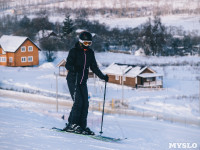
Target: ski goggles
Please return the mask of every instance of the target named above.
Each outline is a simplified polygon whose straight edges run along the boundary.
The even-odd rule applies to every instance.
[[[86,41],[79,39],[80,42],[85,46],[91,46],[92,45],[92,41]]]

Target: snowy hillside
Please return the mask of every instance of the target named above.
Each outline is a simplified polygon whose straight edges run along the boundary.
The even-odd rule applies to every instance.
[[[6,4],[12,6],[10,7],[15,7],[33,5],[37,5],[41,7],[45,5],[45,7],[68,7],[73,9],[78,8],[91,8],[95,9],[100,8],[130,8],[138,6],[139,7],[146,7],[159,6],[157,7],[166,6],[170,6],[168,7],[183,9],[187,8],[194,9],[199,7],[199,5],[200,5],[198,0],[190,0],[192,1],[184,0],[175,0],[171,1],[161,0],[128,0],[124,1],[120,0],[108,0],[110,1],[104,0],[84,0],[80,1],[74,0],[36,0],[32,1],[24,0],[17,1],[19,0],[7,0],[7,4],[5,1]]]
[[[101,67],[102,71],[105,67],[114,62],[123,63],[127,63],[137,65],[146,65],[153,69],[159,73],[164,75],[164,89],[133,89],[129,87],[124,87],[124,101],[130,110],[133,110],[139,113],[152,114],[152,116],[157,116],[162,115],[168,118],[180,118],[189,122],[194,121],[196,125],[200,121],[199,112],[199,83],[198,79],[200,72],[199,66],[200,62],[199,57],[137,57],[132,55],[111,53],[97,53],[96,55],[97,61],[104,66]],[[46,63],[43,58],[43,55],[40,55],[40,65],[35,67],[6,67],[0,66],[1,73],[0,76],[0,88],[31,93],[34,93],[56,98],[56,79],[54,73],[58,73],[58,69],[56,66],[62,59],[66,59],[68,52],[59,52],[57,55],[58,58],[52,63]],[[98,106],[99,101],[102,101],[103,95],[104,82],[98,80],[88,79],[88,88],[91,98],[91,100],[95,106]],[[122,86],[108,83],[107,98],[108,105],[113,99],[117,101],[122,99]],[[71,101],[65,77],[58,77],[58,89],[59,99]]]
[[[195,150],[200,148],[199,138],[200,140],[200,131],[197,127],[177,125],[169,123],[170,122],[157,121],[153,119],[145,119],[133,117],[114,115],[107,115],[106,113],[104,120],[103,135],[114,137],[128,138],[120,143],[112,143],[99,141],[91,138],[77,135],[61,133],[50,130],[53,126],[63,128],[67,120],[62,120],[61,117],[64,112],[67,116],[70,110],[64,107],[62,111],[56,112],[54,106],[40,103],[27,102],[17,99],[13,99],[2,97],[0,97],[0,149],[5,150],[17,149],[24,150],[30,149],[49,150],[94,150],[148,150],[168,150],[170,147],[170,143],[189,143],[190,145],[194,145]],[[88,126],[98,134],[100,127],[101,114],[97,112],[89,112],[88,122]]]
[[[173,26],[178,27],[182,26],[184,30],[189,31],[200,32],[199,25],[200,27],[200,21],[199,12],[194,11],[196,10],[199,11],[200,4],[199,0],[190,0],[192,1],[184,0],[175,0],[171,1],[163,0],[128,0],[124,1],[120,0],[109,0],[111,1],[103,0],[83,0],[79,1],[75,0],[37,0],[33,1],[23,0],[14,0],[10,1],[5,1],[0,4],[0,8],[1,12],[0,16],[4,16],[8,14],[12,15],[17,14],[22,16],[26,14],[28,16],[32,18],[37,14],[41,14],[43,10],[49,15],[50,21],[57,22],[55,21],[63,22],[66,14],[71,16],[73,18],[77,18],[78,15],[82,16],[81,18],[92,20],[97,20],[101,23],[105,23],[107,25],[112,28],[116,27],[121,28],[134,28],[138,26],[147,21],[148,17],[154,16],[157,9],[165,15],[161,15],[162,22],[167,26]],[[111,12],[116,12],[116,14],[112,14]],[[83,8],[85,11],[81,12]],[[124,16],[120,15],[124,13]],[[78,10],[74,12],[77,8]]]
[[[200,27],[199,29],[200,23],[200,16],[198,15],[167,15],[165,16],[161,16],[162,23],[167,26],[170,26],[181,27],[185,30],[190,32],[195,30],[199,32],[200,35]],[[100,23],[104,23],[110,27],[113,28],[123,28],[121,29],[130,28],[134,28],[144,23],[148,20],[148,17],[129,18],[109,18],[98,16],[100,17],[89,17],[90,20],[99,20]]]

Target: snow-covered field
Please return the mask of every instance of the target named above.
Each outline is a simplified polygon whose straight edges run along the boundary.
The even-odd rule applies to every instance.
[[[104,150],[167,150],[171,148],[174,149],[178,148],[178,145],[187,143],[189,147],[193,147],[194,150],[199,150],[200,146],[200,132],[199,127],[186,126],[173,124],[168,122],[158,121],[154,119],[148,119],[116,115],[111,115],[105,114],[104,120],[103,135],[106,136],[128,138],[119,143],[102,142],[91,138],[77,135],[61,133],[50,130],[54,126],[62,128],[67,121],[60,118],[64,114],[68,115],[70,109],[64,108],[57,113],[53,105],[23,101],[18,99],[13,99],[2,97],[0,97],[0,149],[5,150],[11,150],[15,149],[25,150],[29,149],[38,150]],[[88,122],[88,126],[98,134],[100,130],[101,117],[101,113],[97,112],[89,112]],[[170,146],[175,143],[175,147]]]
[[[199,4],[198,0],[190,0],[192,1],[184,0],[175,0],[171,1],[161,0],[150,0],[152,1],[146,0],[128,0],[124,1],[120,0],[109,0],[111,1],[103,0],[84,0],[80,1],[74,0],[67,0],[69,1],[63,0],[53,0],[55,1],[49,0],[38,0],[32,1],[22,0],[18,1],[16,0],[12,0],[10,4],[10,7],[14,7],[21,6],[23,3],[23,6],[34,5],[39,5],[39,8],[43,8],[44,6],[43,7],[44,3],[46,8],[47,7],[49,8],[54,7],[65,8],[65,7],[74,9],[79,8],[87,8],[91,9],[92,8],[96,9],[101,8],[125,8],[144,7],[149,7],[156,6],[160,7],[163,6],[167,6],[170,8],[189,9],[193,9],[198,8]]]
[[[111,53],[97,53],[96,57],[99,63],[104,65],[100,68],[103,70],[105,66],[115,62],[142,65],[147,65],[159,73],[164,75],[164,89],[133,89],[129,87],[124,87],[124,92],[123,101],[128,105],[129,109],[141,112],[152,112],[157,115],[162,114],[169,117],[180,117],[183,119],[192,119],[198,122],[200,118],[199,107],[199,82],[196,78],[200,76],[200,70],[199,66],[200,62],[199,57],[137,57],[132,55]],[[56,89],[56,78],[54,73],[58,73],[58,69],[56,66],[61,60],[66,58],[68,53],[64,52],[60,52],[57,54],[58,58],[52,63],[46,63],[44,60],[42,55],[40,53],[40,65],[36,67],[6,67],[0,66],[1,73],[0,76],[0,84],[1,88],[25,92],[40,94],[52,97],[55,97]],[[91,101],[97,102],[102,101],[103,98],[104,82],[97,80],[89,79],[88,83],[88,87],[91,97]],[[108,83],[106,101],[110,102],[113,100],[122,100],[122,87],[118,85]],[[58,90],[60,99],[71,100],[66,82],[65,77],[58,77]],[[161,66],[155,66],[156,64]]]
[[[199,129],[200,122],[199,103],[199,82],[196,78],[200,76],[200,57],[137,57],[132,55],[111,53],[96,53],[96,58],[99,63],[103,64],[101,68],[103,70],[105,67],[113,62],[147,65],[158,72],[164,75],[164,89],[133,89],[129,87],[124,87],[124,101],[128,104],[128,108],[137,112],[148,114],[154,114],[149,118],[142,118],[119,114],[111,115],[106,114],[104,122],[104,135],[114,137],[129,138],[121,143],[107,143],[84,137],[75,135],[59,133],[49,130],[52,126],[64,127],[66,121],[61,119],[62,115],[68,116],[70,108],[64,106],[59,108],[59,112],[56,112],[55,104],[53,105],[38,102],[42,100],[39,95],[45,95],[51,97],[55,100],[56,82],[54,73],[58,73],[58,69],[56,66],[61,60],[67,58],[68,52],[58,52],[56,60],[52,63],[45,62],[42,53],[40,53],[40,65],[33,67],[8,67],[0,66],[0,84],[1,88],[25,92],[35,93],[34,97],[38,98],[37,103],[29,101],[22,101],[22,99],[12,98],[15,93],[10,97],[0,97],[0,149],[33,149],[84,149],[91,150],[95,149],[114,150],[131,150],[129,149],[140,150],[144,149],[153,150],[165,150],[169,149],[169,143],[184,143],[197,144],[199,149],[200,130]],[[103,98],[104,82],[97,80],[95,85],[94,79],[89,79],[88,84],[89,92],[91,96],[90,100],[90,104],[101,102]],[[122,96],[122,86],[108,83],[107,89],[106,102],[111,102],[112,99],[121,100]],[[59,77],[58,81],[59,101],[71,101],[65,77]],[[88,126],[92,128],[97,134],[100,130],[101,112],[90,111],[88,121]],[[158,119],[158,115],[163,115],[165,121]],[[171,123],[174,122],[181,122],[174,119],[182,119],[181,123]],[[191,125],[190,121],[194,121],[195,125]],[[1,95],[5,92],[0,91]]]

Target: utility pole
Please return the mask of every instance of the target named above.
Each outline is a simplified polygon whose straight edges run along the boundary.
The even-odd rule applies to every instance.
[[[199,80],[199,115],[200,113],[200,76],[196,78],[197,80],[198,82]]]
[[[122,105],[124,102],[124,70],[122,70]]]
[[[122,74],[122,105],[124,102],[124,74]]]
[[[56,76],[56,110],[58,113],[58,73],[57,75],[54,71],[54,75]]]
[[[200,112],[200,77],[199,79],[199,114]]]

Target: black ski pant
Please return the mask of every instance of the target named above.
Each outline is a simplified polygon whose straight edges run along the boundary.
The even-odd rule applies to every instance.
[[[71,124],[76,124],[81,126],[81,128],[85,129],[87,125],[87,118],[89,105],[88,98],[88,92],[87,85],[86,83],[80,84],[75,82],[75,80],[70,80],[70,78],[67,78],[67,82],[70,93],[71,96],[74,102],[69,116],[68,121]]]

